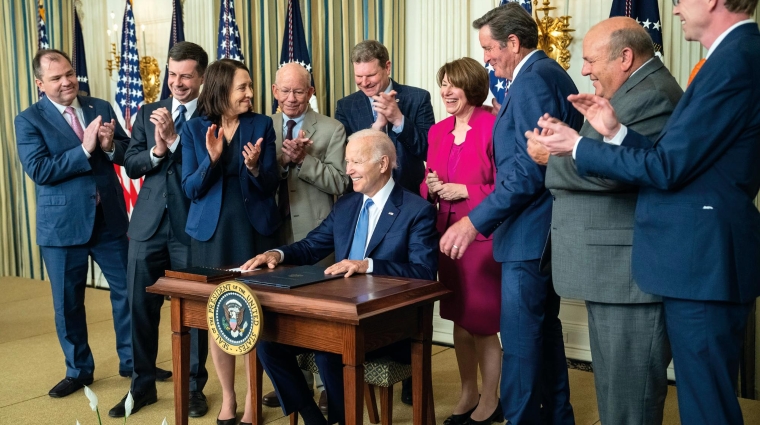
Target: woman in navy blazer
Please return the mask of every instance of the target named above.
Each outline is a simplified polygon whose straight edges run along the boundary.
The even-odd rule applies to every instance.
[[[198,100],[200,116],[189,121],[183,128],[180,136],[182,147],[182,187],[191,202],[185,231],[190,235],[193,266],[217,267],[243,264],[248,259],[277,245],[274,234],[281,223],[274,198],[279,180],[279,170],[276,160],[275,134],[271,118],[251,112],[252,85],[249,71],[242,62],[224,59],[209,65],[204,76],[204,89]],[[235,357],[225,353],[211,340],[209,346],[223,393],[222,407],[217,419],[218,424],[235,424],[237,406],[234,387]],[[246,398],[243,422],[252,422],[250,394]]]
[[[479,106],[485,101],[488,95],[489,76],[482,64],[471,58],[462,58],[445,64],[439,70],[437,76],[441,97],[450,116],[431,127],[428,136],[429,146],[427,159],[428,175],[419,187],[421,195],[439,206],[436,229],[443,235],[447,228],[468,215],[471,210],[493,191],[496,174],[493,153],[492,131],[496,117]],[[458,362],[462,389],[459,401],[443,425],[485,424],[504,421],[497,394],[501,369],[501,347],[498,336],[501,306],[501,268],[493,257],[493,238],[478,235],[461,259],[454,260],[439,252],[439,278],[455,295],[440,301],[440,316],[454,322],[454,346]],[[482,376],[482,390],[478,390],[477,372],[479,368]]]

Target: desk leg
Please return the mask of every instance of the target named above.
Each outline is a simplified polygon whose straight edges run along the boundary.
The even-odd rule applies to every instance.
[[[180,425],[188,425],[189,380],[189,359],[190,341],[189,328],[182,325],[182,318],[181,313],[183,300],[178,297],[172,297],[171,303],[172,350],[175,411],[175,424]]]
[[[345,421],[345,425],[354,425],[363,423],[363,410],[364,370],[363,366],[364,360],[364,340],[363,335],[358,327],[348,325],[344,332],[344,345],[342,357],[344,366],[343,371],[344,387]]]
[[[252,411],[253,424],[263,424],[261,396],[262,398],[262,385],[263,371],[262,366],[258,358],[256,348],[247,355],[248,361],[248,367],[250,378],[250,391],[252,399]]]
[[[419,333],[412,340],[412,367],[413,401],[413,423],[416,425],[434,425],[435,421],[433,413],[432,395],[431,352],[432,330],[432,321],[433,305],[429,304],[419,308]]]

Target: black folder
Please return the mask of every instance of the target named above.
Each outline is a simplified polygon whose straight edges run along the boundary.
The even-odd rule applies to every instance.
[[[287,289],[290,289],[311,284],[343,277],[343,274],[333,275],[326,275],[324,272],[326,268],[318,266],[296,266],[298,267],[285,268],[268,273],[236,278],[236,280],[249,284],[253,284],[264,285]]]

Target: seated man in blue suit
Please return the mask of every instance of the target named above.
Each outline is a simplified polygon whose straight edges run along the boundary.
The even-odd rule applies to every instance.
[[[690,84],[653,146],[646,137],[619,123],[615,111],[606,99],[588,94],[569,97],[607,143],[586,139],[547,115],[537,125],[555,131],[553,135],[535,137],[554,155],[574,155],[578,175],[608,178],[640,186],[635,216],[631,271],[643,292],[663,296],[665,323],[673,354],[681,424],[743,424],[742,413],[735,394],[742,344],[748,314],[760,292],[760,214],[753,202],[760,188],[760,102],[760,33],[756,22],[750,20],[759,0],[727,0],[723,2],[698,2],[683,0],[675,1],[674,12],[681,20],[685,39],[698,41],[708,50],[706,61]]]
[[[346,136],[350,136],[357,131],[370,128],[386,132],[395,146],[399,164],[393,170],[393,177],[396,182],[413,193],[419,193],[419,188],[425,174],[424,163],[427,156],[429,129],[435,122],[430,95],[426,90],[400,84],[390,79],[391,67],[388,51],[384,45],[374,40],[365,40],[355,46],[351,56],[355,77],[355,81],[360,90],[338,101],[334,117],[345,127]]]
[[[327,218],[301,241],[258,255],[244,264],[242,269],[252,269],[264,264],[273,269],[280,263],[299,265],[314,264],[334,252],[337,263],[327,268],[325,273],[350,275],[364,273],[432,280],[436,278],[438,261],[437,250],[438,235],[435,226],[435,208],[422,198],[407,191],[395,182],[391,174],[396,162],[396,152],[392,142],[384,133],[374,130],[363,130],[350,137],[346,150],[346,171],[353,183],[354,192],[340,198]],[[261,341],[257,348],[262,365],[272,380],[285,415],[298,410],[307,425],[325,424],[325,420],[315,402],[295,359],[301,349],[276,343]],[[316,351],[316,359],[328,395],[328,423],[344,422],[343,377],[341,355]],[[409,363],[410,359],[410,346],[407,340],[381,349],[385,355],[393,355],[396,360]]]
[[[130,139],[118,123],[116,115],[110,105],[102,100],[78,95],[78,81],[68,56],[61,51],[42,49],[32,59],[36,85],[46,95],[15,118],[18,153],[25,172],[35,182],[37,209],[37,239],[51,284],[58,338],[65,357],[66,375],[48,394],[52,397],[64,397],[93,382],[94,362],[88,342],[84,298],[89,256],[99,265],[109,284],[119,364],[119,374],[130,377],[133,369],[131,338],[131,328],[126,279],[128,241],[126,235],[128,221],[122,188],[114,170],[113,163],[121,165]]]
[[[494,258],[502,264],[502,302],[500,329],[503,351],[500,397],[504,416],[511,424],[573,424],[574,420],[569,398],[569,386],[561,323],[559,317],[560,300],[554,289],[551,277],[539,271],[539,261],[550,229],[552,197],[543,184],[547,168],[537,164],[528,156],[525,131],[534,129],[535,122],[545,111],[552,111],[578,130],[582,124],[582,117],[565,98],[569,95],[578,93],[574,83],[559,64],[537,49],[538,31],[536,21],[517,3],[510,3],[490,11],[472,23],[477,30],[486,61],[495,69],[496,76],[513,81],[500,109],[493,131],[494,155],[497,168],[497,183],[494,191],[465,217],[450,227],[441,239],[441,252],[458,260],[478,234],[493,235]],[[501,409],[493,405],[494,413],[485,425],[500,417]]]

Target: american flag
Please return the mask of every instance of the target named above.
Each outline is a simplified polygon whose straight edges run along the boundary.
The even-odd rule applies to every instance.
[[[625,16],[635,19],[648,33],[652,38],[657,55],[661,57],[664,52],[663,49],[662,26],[659,9],[658,0],[613,0],[610,13],[610,17],[619,16]]]
[[[37,21],[38,33],[38,49],[49,49],[50,47],[47,35],[45,20],[45,10],[41,1],[38,7]],[[37,90],[40,100],[45,94],[38,89]]]
[[[489,73],[490,86],[490,90],[492,94],[496,99],[499,104],[503,103],[504,98],[511,83],[510,79],[500,78],[495,75],[494,69],[490,64],[486,63],[485,66]],[[519,4],[530,14],[532,14],[532,5],[530,0],[500,0],[499,7],[510,2],[514,2]]]
[[[126,0],[125,12],[122,25],[121,52],[120,60],[119,79],[117,84],[116,101],[122,111],[126,130],[131,132],[133,118],[136,117],[138,109],[144,102],[143,83],[140,75],[139,62],[139,54],[137,49],[136,28],[131,0]],[[131,214],[138,197],[139,190],[142,184],[142,179],[131,180],[121,166],[114,165],[122,185],[128,214]]]
[[[244,60],[238,27],[235,19],[234,0],[222,0],[220,7],[219,28],[218,42],[217,59],[232,59],[240,61]]]
[[[185,41],[183,19],[182,5],[180,0],[173,0],[172,23],[169,44],[169,51],[177,43]],[[171,92],[168,85],[168,62],[167,60],[160,99],[163,100],[171,96]]]
[[[81,25],[78,16],[78,12],[75,7],[74,12],[74,47],[72,53],[72,60],[79,85],[79,93],[89,97],[90,91],[87,69],[86,58],[84,47],[83,35]]]
[[[288,5],[279,68],[290,62],[297,62],[311,73],[312,69],[311,61],[307,45],[303,23],[301,15],[299,1],[288,0]],[[310,106],[316,112],[318,112],[316,97],[313,95],[310,100]],[[277,113],[278,103],[277,99],[273,99],[273,113]],[[313,77],[310,85],[314,86]]]

